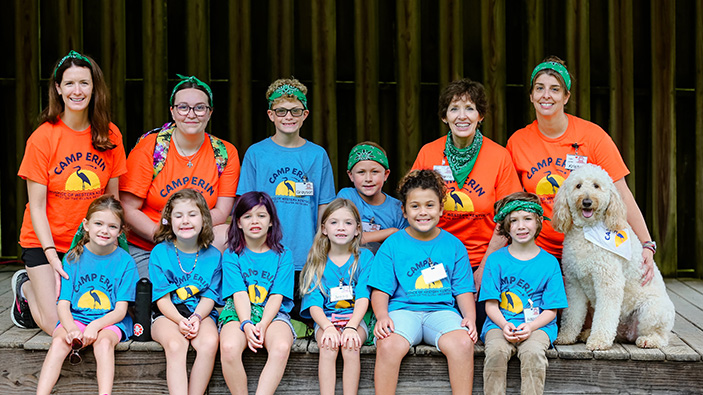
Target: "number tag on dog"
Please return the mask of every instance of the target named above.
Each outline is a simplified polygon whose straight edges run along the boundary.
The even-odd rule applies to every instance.
[[[450,166],[444,165],[435,165],[433,169],[442,176],[442,177],[445,181],[450,182],[454,181],[454,179]]]
[[[295,185],[295,192],[296,196],[311,196],[314,194],[314,190],[313,183],[311,182],[296,182]]]
[[[335,302],[346,300],[350,300],[354,299],[352,287],[349,285],[344,285],[336,287],[330,289],[330,301]]]
[[[447,278],[447,274],[444,267],[442,263],[438,263],[440,264],[435,264],[428,268],[424,269],[421,271],[424,279],[427,284],[440,280]]]
[[[540,314],[539,308],[533,306],[533,303],[531,299],[528,299],[528,300],[530,307],[523,310],[526,324],[527,323],[529,323],[535,320]]]
[[[567,154],[566,162],[565,163],[564,167],[569,170],[574,170],[588,163],[588,158],[585,156],[571,154]]]
[[[370,232],[377,231],[381,230],[381,225],[379,224],[367,222],[362,222],[362,231],[365,232]]]

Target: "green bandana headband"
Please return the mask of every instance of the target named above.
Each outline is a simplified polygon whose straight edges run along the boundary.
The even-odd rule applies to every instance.
[[[58,69],[63,65],[66,60],[71,59],[79,59],[91,64],[90,60],[88,58],[81,54],[73,50],[70,51],[70,52],[59,61],[54,71],[54,79],[56,79]]]
[[[183,84],[189,82],[197,86],[203,87],[209,96],[210,106],[214,106],[213,95],[211,90],[209,86],[194,76],[184,76],[177,73],[177,77],[181,79],[181,80],[174,88],[170,97],[170,105],[173,106],[173,101],[178,88]]]
[[[498,223],[504,220],[507,215],[514,211],[524,211],[533,213],[539,216],[543,217],[543,209],[541,205],[537,203],[521,200],[514,200],[504,205],[498,212],[494,217],[494,222]],[[545,220],[549,220],[549,218],[544,217]]]
[[[371,145],[362,144],[354,147],[349,154],[348,163],[348,170],[351,170],[358,162],[368,160],[374,161],[380,164],[387,170],[389,169],[388,157],[378,148]]]
[[[269,105],[269,109],[271,109],[273,102],[277,99],[285,95],[291,95],[300,100],[306,110],[308,109],[307,103],[307,99],[305,95],[302,91],[297,88],[293,86],[288,84],[284,84],[278,88],[269,96],[268,101]]]
[[[548,69],[554,70],[561,75],[565,83],[567,90],[571,90],[571,78],[565,66],[557,62],[544,62],[537,65],[534,69],[531,76],[531,83],[533,85],[536,74],[543,70]]]

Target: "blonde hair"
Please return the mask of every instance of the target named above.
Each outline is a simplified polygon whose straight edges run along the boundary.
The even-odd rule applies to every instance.
[[[351,266],[350,271],[350,283],[352,278],[353,279],[358,267],[362,234],[361,219],[358,211],[356,207],[349,199],[337,198],[328,205],[323,213],[320,225],[314,239],[312,247],[308,255],[306,263],[300,274],[300,286],[299,290],[301,295],[309,294],[314,288],[319,288],[323,295],[327,295],[321,283],[330,248],[330,242],[328,236],[322,233],[322,229],[324,224],[331,215],[338,210],[344,208],[348,209],[356,221],[358,234],[353,239],[348,249],[354,257],[354,261]],[[311,287],[314,281],[314,287]]]

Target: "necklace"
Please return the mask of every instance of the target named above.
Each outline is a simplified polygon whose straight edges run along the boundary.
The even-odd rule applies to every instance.
[[[198,250],[196,253],[195,261],[191,270],[187,272],[183,269],[180,259],[179,254],[179,252],[177,247],[174,242],[174,246],[177,258],[178,263],[181,271],[185,274],[191,274],[194,270],[197,264],[199,254]]]
[[[194,167],[193,166],[192,159],[194,155],[198,152],[204,141],[200,144],[198,148],[194,153],[189,156],[186,155],[184,150],[180,147],[179,146],[176,140],[176,135],[174,131],[174,135],[173,137],[174,143],[176,146],[177,150],[179,150],[188,160],[187,166],[190,168]]]

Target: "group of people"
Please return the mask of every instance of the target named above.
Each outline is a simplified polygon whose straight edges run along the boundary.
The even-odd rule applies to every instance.
[[[335,393],[337,354],[343,354],[343,392],[356,393],[360,381],[360,345],[373,340],[376,346],[375,383],[377,393],[395,393],[402,359],[410,347],[425,341],[447,356],[450,384],[454,393],[470,393],[473,385],[473,347],[479,338],[485,343],[484,392],[505,393],[507,362],[516,352],[521,360],[522,386],[525,393],[542,393],[548,363],[544,353],[556,337],[556,311],[567,306],[559,264],[563,236],[548,226],[554,195],[569,172],[585,162],[598,164],[610,174],[627,204],[628,221],[644,244],[645,283],[651,279],[656,246],[624,178],[629,172],[611,138],[599,126],[564,112],[570,97],[571,77],[562,60],[551,56],[535,67],[529,85],[537,120],[513,134],[505,148],[482,135],[479,128],[489,108],[482,84],[466,79],[451,82],[439,95],[439,117],[449,128],[447,135],[422,147],[412,168],[399,182],[397,200],[381,190],[391,171],[385,150],[374,142],[362,142],[351,148],[346,171],[353,186],[335,193],[332,169],[326,150],[300,136],[300,130],[309,113],[306,86],[294,79],[279,79],[268,86],[268,114],[276,134],[250,147],[241,164],[235,146],[205,132],[214,107],[211,88],[194,76],[181,76],[169,97],[172,121],[143,135],[126,158],[119,129],[110,122],[109,96],[102,72],[94,59],[73,51],[57,62],[49,83],[49,104],[40,117],[41,125],[30,137],[18,175],[26,180],[29,198],[19,239],[26,268],[14,274],[12,321],[21,328],[38,327],[54,337],[38,382],[37,394],[50,393],[59,376],[63,361],[80,362],[80,349],[93,345],[100,394],[111,393],[114,374],[114,346],[134,333],[127,305],[134,301],[136,281],[147,276],[153,284],[152,337],[163,346],[166,355],[168,388],[171,393],[205,393],[219,348],[224,379],[232,393],[247,393],[247,377],[241,353],[265,348],[269,356],[258,382],[257,393],[273,393],[281,380],[296,333],[296,320],[312,322],[319,349],[320,393]],[[189,378],[185,362],[190,345],[197,353]]]

